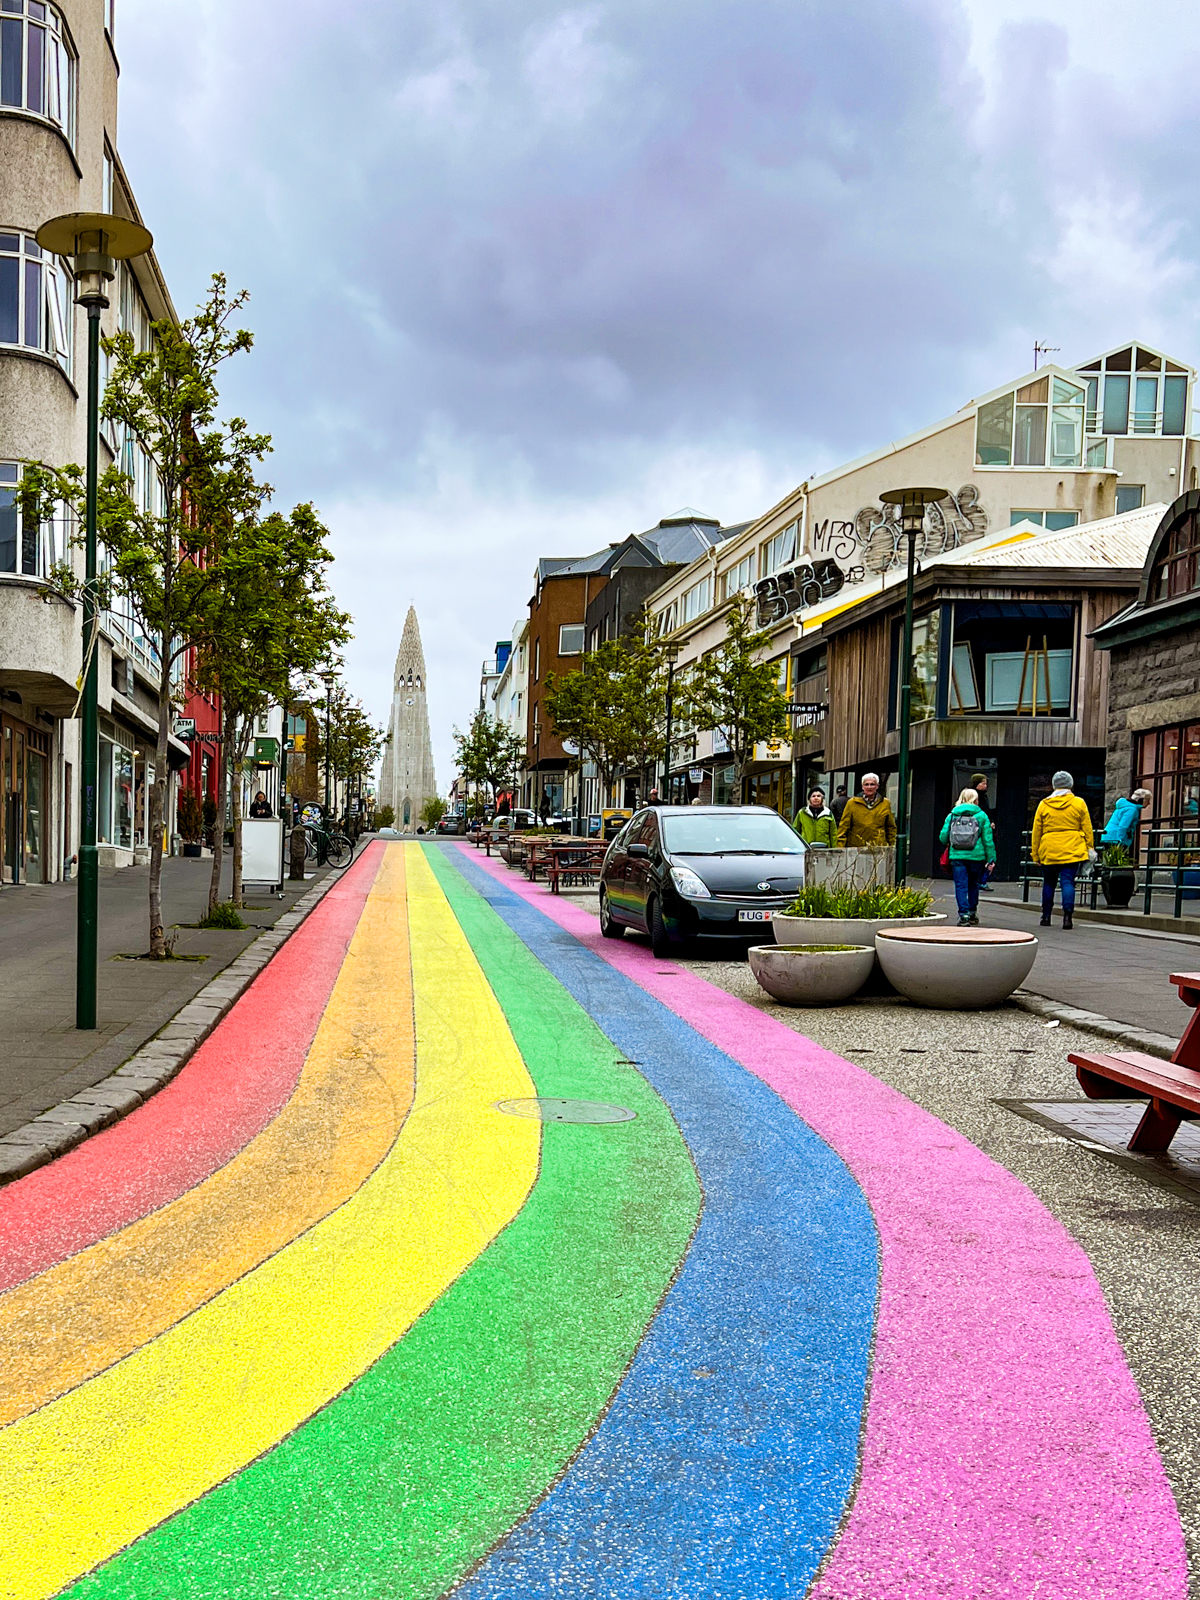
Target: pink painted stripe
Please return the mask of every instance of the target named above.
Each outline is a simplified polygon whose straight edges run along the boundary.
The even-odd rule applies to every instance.
[[[225,1164],[271,1122],[291,1096],[376,873],[383,845],[372,844],[300,925],[171,1083],[131,1114],[53,1162],[0,1190],[0,1292],[11,1288],[173,1200]]]
[[[858,1492],[827,1566],[809,1593],[816,1600],[929,1600],[935,1596],[1016,1600],[1185,1600],[1188,1570],[1178,1514],[1142,1404],[1086,1253],[1026,1186],[954,1130],[872,1076],[683,968],[655,961],[645,947],[602,940],[594,916],[488,861],[476,862],[691,1024],[695,1029],[770,1085],[843,1159],[870,1200],[881,1239],[881,1289],[874,1364]]]

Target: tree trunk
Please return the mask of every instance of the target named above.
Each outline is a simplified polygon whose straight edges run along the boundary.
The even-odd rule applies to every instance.
[[[222,740],[218,751],[217,815],[213,840],[213,864],[209,896],[209,912],[220,902],[220,888],[224,857],[224,835],[229,773],[229,751],[232,744],[235,719],[227,701],[222,699]]]
[[[293,825],[290,838],[290,855],[289,880],[303,882],[307,843],[306,831],[300,825]]]
[[[233,775],[232,792],[233,858],[231,902],[235,907],[241,907],[243,895],[242,884],[242,777],[249,740],[248,733],[244,732],[238,743]],[[252,728],[252,724],[248,718],[245,725],[246,729]]]
[[[155,780],[150,790],[149,827],[150,862],[149,879],[149,955],[156,960],[167,960],[168,954],[163,923],[161,878],[162,872],[163,838],[169,765],[168,731],[171,708],[170,678],[171,662],[169,641],[164,640],[160,670],[159,698],[155,766]]]

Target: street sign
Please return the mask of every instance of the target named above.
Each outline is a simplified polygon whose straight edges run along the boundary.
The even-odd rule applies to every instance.
[[[173,721],[172,728],[172,735],[182,741],[190,741],[194,738],[196,729],[195,719],[176,716]]]

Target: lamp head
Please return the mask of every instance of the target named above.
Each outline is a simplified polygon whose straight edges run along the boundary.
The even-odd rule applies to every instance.
[[[672,664],[677,661],[683,647],[679,642],[671,641],[664,644],[663,649],[663,653],[666,660]]]
[[[117,262],[144,254],[152,248],[153,238],[149,231],[138,223],[107,213],[68,213],[52,219],[37,229],[36,240],[44,250],[72,259],[76,277],[76,300],[81,303],[97,302],[107,305],[107,285],[116,276]]]
[[[926,506],[947,499],[949,491],[943,488],[925,487],[913,487],[886,491],[879,495],[880,503],[900,506],[901,526],[906,534],[914,535],[922,528]]]

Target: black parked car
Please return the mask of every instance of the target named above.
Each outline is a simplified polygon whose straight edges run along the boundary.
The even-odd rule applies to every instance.
[[[457,814],[446,814],[437,823],[434,831],[441,835],[447,834],[456,835],[463,831],[461,827],[462,820]]]
[[[785,907],[803,885],[805,844],[784,819],[766,807],[658,807],[637,811],[613,841],[604,859],[599,892],[602,931],[606,937],[621,938],[627,926],[650,934],[655,956],[668,956],[672,942],[709,937],[746,937],[756,942],[770,941],[770,914]]]

